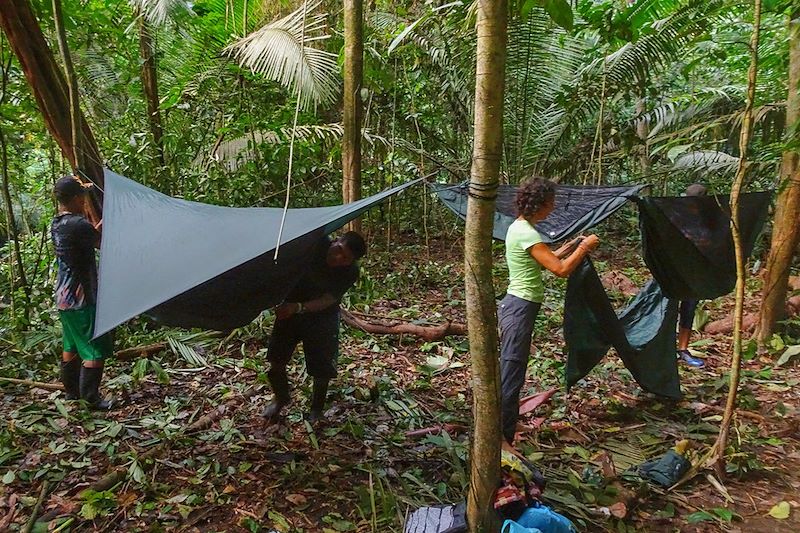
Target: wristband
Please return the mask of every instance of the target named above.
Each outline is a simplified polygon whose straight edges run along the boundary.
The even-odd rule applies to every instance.
[[[298,308],[296,312],[296,314],[302,314],[305,312],[305,308],[303,303],[301,302],[297,302]]]

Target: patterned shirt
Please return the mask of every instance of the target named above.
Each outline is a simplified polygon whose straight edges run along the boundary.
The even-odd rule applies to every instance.
[[[81,309],[87,306],[95,305],[97,294],[97,268],[95,260],[95,247],[99,242],[100,234],[84,217],[70,213],[61,213],[54,218],[51,227],[51,237],[55,250],[57,269],[57,275],[55,289],[55,302],[59,310]]]

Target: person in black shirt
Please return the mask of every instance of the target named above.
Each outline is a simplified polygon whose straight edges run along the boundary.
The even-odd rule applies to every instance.
[[[313,378],[313,389],[310,413],[307,417],[309,421],[314,422],[322,418],[329,381],[336,376],[336,360],[338,355],[339,313],[339,303],[346,292],[358,280],[359,270],[356,261],[366,254],[366,245],[363,238],[358,233],[350,231],[333,241],[326,237],[322,239],[314,252],[309,270],[291,290],[284,301],[275,311],[276,318],[267,353],[267,359],[271,365],[267,374],[274,393],[274,400],[260,413],[263,417],[271,419],[277,417],[290,400],[289,385],[286,368],[298,343],[302,341],[307,371]]]
[[[61,367],[61,380],[64,385],[67,400],[85,399],[91,408],[106,410],[110,408],[110,403],[100,397],[99,388],[105,359],[113,353],[113,343],[110,333],[92,341],[97,293],[97,269],[94,250],[99,247],[101,222],[94,226],[85,218],[87,189],[73,176],[64,176],[55,183],[54,191],[58,204],[58,212],[52,221],[51,234],[56,256],[57,272],[55,291],[55,300],[63,330],[63,349]]]

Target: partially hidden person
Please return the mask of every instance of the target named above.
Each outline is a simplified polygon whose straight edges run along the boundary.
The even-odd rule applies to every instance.
[[[702,359],[692,356],[688,348],[693,328],[694,318],[698,304],[697,300],[685,300],[680,302],[679,307],[679,322],[677,354],[680,359],[689,366],[697,368],[703,367],[705,363]],[[695,183],[688,186],[683,196],[707,196],[707,189],[703,184]]]
[[[290,403],[290,390],[287,367],[298,343],[302,342],[307,372],[313,379],[313,385],[310,411],[305,417],[312,423],[322,419],[330,380],[338,374],[336,366],[339,350],[339,305],[343,296],[357,281],[359,274],[358,260],[366,254],[366,245],[362,236],[356,232],[350,231],[333,240],[326,236],[320,241],[311,257],[309,270],[290,291],[284,302],[275,309],[275,321],[266,356],[270,366],[267,375],[275,397],[260,414],[264,417],[272,420],[279,416],[282,409]]]

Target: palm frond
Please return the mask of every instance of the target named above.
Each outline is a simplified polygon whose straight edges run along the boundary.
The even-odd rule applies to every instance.
[[[236,59],[241,66],[257,72],[299,94],[303,107],[307,109],[322,104],[329,104],[335,101],[339,88],[337,56],[329,52],[310,46],[314,43],[329,38],[326,32],[326,13],[311,14],[320,6],[319,0],[315,0],[310,3],[306,2],[297,10],[284,18],[268,24],[258,30],[226,47],[224,52]]]
[[[723,152],[710,150],[700,150],[696,151],[688,151],[674,157],[673,163],[673,167],[678,170],[689,171],[700,173],[722,172],[731,173],[735,171],[737,167],[739,159],[738,158]]]
[[[701,88],[692,94],[678,95],[637,117],[632,120],[632,126],[635,127],[642,123],[649,125],[649,136],[654,137],[669,128],[705,119],[732,105],[740,105],[745,87],[726,86],[724,87],[709,87]]]
[[[603,100],[610,102],[634,88],[633,80],[644,79],[666,68],[679,58],[685,47],[704,31],[710,17],[719,11],[725,3],[721,0],[688,0],[668,17],[653,25],[652,31],[641,36],[638,40],[626,44],[617,50],[592,62],[581,71],[573,87],[561,96],[562,105],[552,111],[551,120],[541,138],[542,148],[547,147],[542,164],[546,167],[551,164],[572,136],[594,120]]]
[[[288,143],[292,133],[292,128],[287,126],[277,131],[257,131],[220,143],[209,154],[210,158],[232,171],[239,167],[240,163],[254,159],[254,153],[258,146],[264,144],[271,144],[275,145]],[[315,141],[332,144],[340,140],[343,135],[343,127],[341,123],[333,123],[329,124],[321,124],[299,125],[295,130],[295,140],[300,141]],[[389,142],[386,138],[374,134],[366,129],[362,129],[362,139],[371,145],[378,144],[389,146]],[[202,156],[194,162],[198,165],[202,163]]]
[[[131,4],[140,11],[149,22],[158,25],[163,24],[168,21],[175,12],[179,10],[191,13],[191,8],[189,3],[185,0],[130,0]]]
[[[549,15],[542,8],[533,8],[526,20],[515,20],[509,26],[508,49],[507,53],[504,134],[506,167],[511,176],[518,176],[539,156],[540,135],[546,127],[547,121],[553,119],[553,105],[566,86],[573,82],[584,63],[587,47],[582,40],[570,35],[552,22]]]

